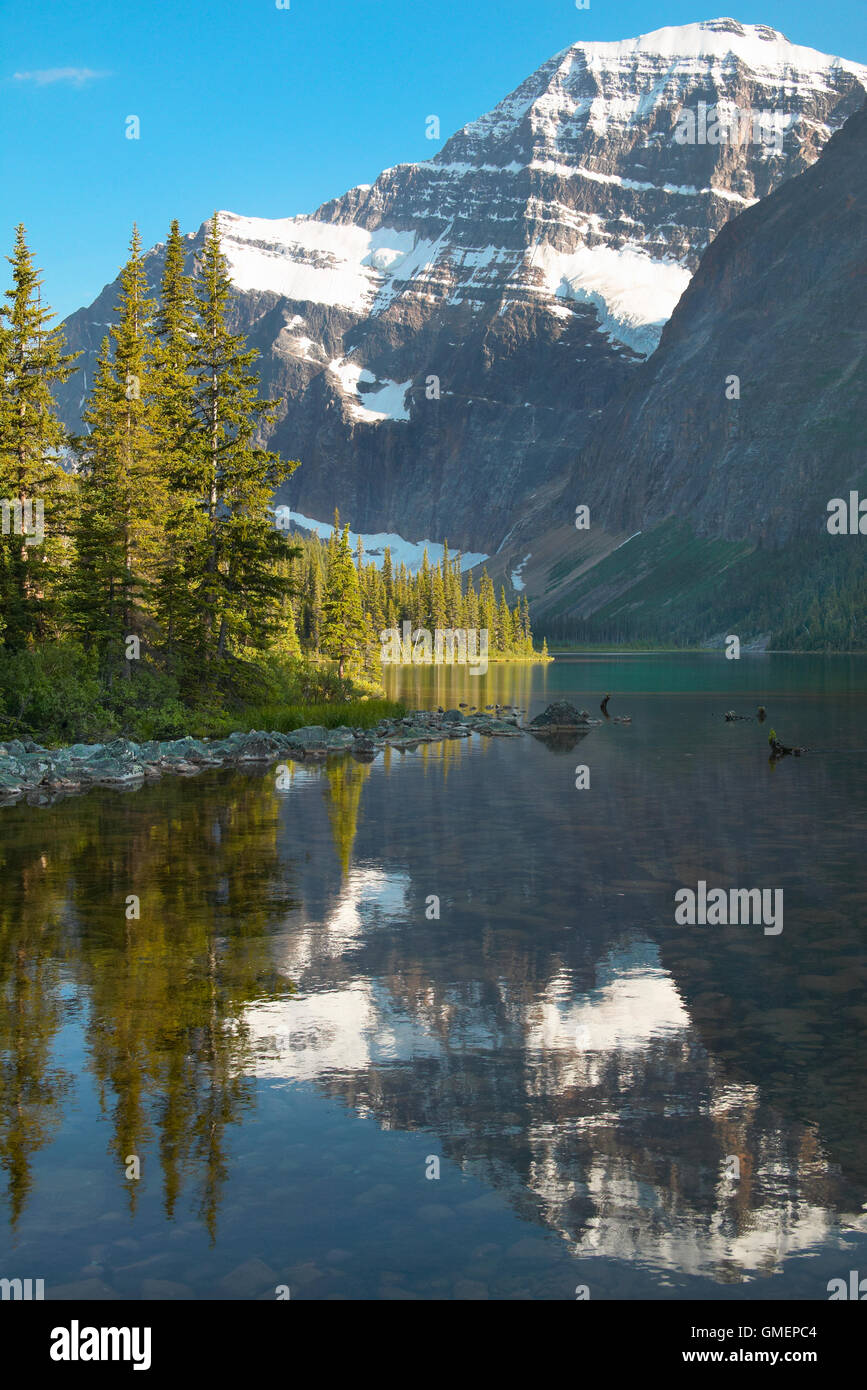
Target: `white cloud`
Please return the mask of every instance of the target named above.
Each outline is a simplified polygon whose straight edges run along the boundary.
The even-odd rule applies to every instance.
[[[39,86],[51,85],[58,83],[68,83],[77,87],[81,87],[94,80],[110,76],[108,72],[76,67],[65,67],[14,73],[14,80],[21,82],[32,82]]]

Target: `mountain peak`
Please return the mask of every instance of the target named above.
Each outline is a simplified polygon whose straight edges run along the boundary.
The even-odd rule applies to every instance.
[[[796,46],[781,32],[769,26],[760,24],[743,24],[730,17],[721,17],[675,26],[669,26],[620,42],[635,45],[649,52],[670,52],[680,57],[695,52],[697,47],[705,55],[716,55],[739,51],[757,43],[762,44]]]
[[[360,531],[448,537],[479,553],[508,531],[516,508],[578,449],[596,412],[652,349],[706,247],[728,220],[807,168],[850,114],[864,104],[867,68],[796,46],[768,27],[717,19],[611,43],[581,43],[551,58],[486,115],[459,131],[429,160],[395,166],[307,215],[274,220],[222,213],[223,245],[238,295],[236,311],[263,356],[263,390],[285,404],[273,438],[309,463],[293,486],[293,509],[315,519],[333,511],[335,472],[342,478],[339,497]],[[96,354],[107,314],[99,304],[68,340]],[[729,124],[718,139],[697,124],[715,106]],[[485,476],[485,516],[478,516],[478,476]]]
[[[667,108],[675,113],[689,102],[742,99],[749,94],[760,109],[772,109],[788,127],[799,115],[822,125],[828,112],[819,113],[830,86],[842,90],[852,77],[867,88],[867,66],[792,43],[782,33],[766,25],[749,25],[724,17],[685,25],[668,27],[619,41],[579,41],[549,59],[494,108],[458,131],[434,158],[433,164],[531,164],[543,152],[586,144],[585,136],[604,136],[640,127],[651,140],[660,139],[656,113]],[[826,138],[842,121],[834,111],[822,134]],[[812,162],[819,150],[808,151],[804,163]]]
[[[576,41],[564,54],[580,50],[616,59],[639,53],[678,59],[703,58],[737,58],[750,67],[759,67],[795,64],[799,71],[813,71],[843,60],[793,43],[783,33],[767,25],[743,24],[727,16],[678,26],[668,26],[631,38],[614,41]]]
[[[680,71],[699,71],[729,66],[733,61],[756,73],[797,74],[799,78],[817,78],[835,68],[864,76],[865,68],[861,64],[794,43],[783,33],[769,26],[758,24],[743,24],[731,18],[723,17],[679,26],[670,26],[619,41],[577,41],[540,67],[537,74],[552,77],[581,57],[590,71],[629,73],[640,60],[657,58],[672,63]]]

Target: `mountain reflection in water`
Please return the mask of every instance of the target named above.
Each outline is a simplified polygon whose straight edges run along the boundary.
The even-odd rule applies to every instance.
[[[756,1296],[758,1275],[777,1296],[825,1298],[825,1281],[867,1248],[864,1047],[866,954],[862,940],[864,787],[859,761],[837,756],[769,769],[761,726],[724,724],[733,692],[707,683],[739,678],[724,662],[681,664],[657,694],[658,665],[647,657],[613,673],[587,662],[493,672],[473,701],[542,705],[562,695],[590,708],[596,689],[626,689],[633,726],[601,725],[574,750],[526,739],[453,742],[375,759],[225,773],[1,811],[4,895],[0,901],[0,1161],[5,1176],[8,1243],[0,1264],[38,1260],[50,1287],[138,1298],[156,1278],[191,1296],[267,1296],[270,1275],[298,1280],[301,1296],[569,1296],[578,1277],[606,1296]],[[860,748],[851,666],[830,690],[826,664],[803,662],[795,689],[781,659],[766,659],[761,683],[777,722],[806,744]],[[725,885],[783,887],[786,929],[775,939],[755,927],[676,928],[674,890],[702,878]],[[435,671],[419,705],[468,698],[459,676],[445,692]],[[589,790],[575,789],[575,757],[592,769]],[[424,1180],[424,1161],[441,1158],[442,1183]],[[142,1157],[142,1181],[125,1177],[131,1154]],[[140,917],[127,920],[128,894],[140,897]]]

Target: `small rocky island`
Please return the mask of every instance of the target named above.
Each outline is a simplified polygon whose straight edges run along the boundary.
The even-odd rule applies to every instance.
[[[578,711],[573,705],[565,701],[559,701],[548,706],[544,712],[534,718],[527,727],[531,733],[543,736],[569,732],[583,731],[604,721],[592,718],[587,710]]]

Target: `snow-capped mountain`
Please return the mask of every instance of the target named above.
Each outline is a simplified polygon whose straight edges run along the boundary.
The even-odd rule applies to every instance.
[[[224,247],[238,291],[237,320],[260,350],[264,394],[282,402],[271,443],[304,464],[277,500],[310,517],[328,519],[337,504],[356,530],[446,538],[468,550],[494,552],[529,499],[549,487],[575,461],[592,419],[652,349],[706,247],[726,222],[815,161],[828,138],[865,99],[867,67],[794,45],[773,29],[719,18],[614,43],[577,43],[544,64],[492,111],[462,129],[428,162],[398,165],[308,215],[272,220],[221,213]],[[114,286],[66,323],[70,344],[94,354],[116,293]],[[66,388],[63,413],[74,424],[81,396],[80,374]],[[191,258],[201,242],[202,231],[190,238]],[[159,275],[160,247],[150,266]]]

